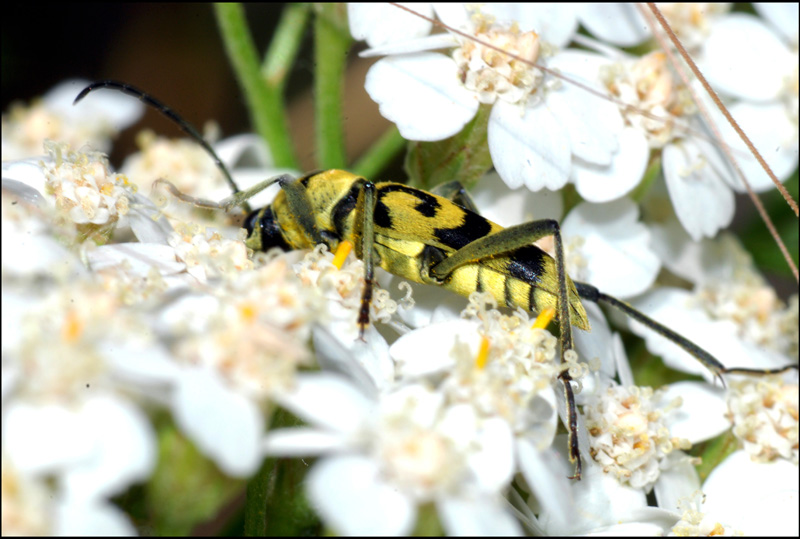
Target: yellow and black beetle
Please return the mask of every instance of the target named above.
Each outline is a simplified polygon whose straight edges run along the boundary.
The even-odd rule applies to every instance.
[[[105,88],[117,90],[134,96],[163,113],[206,149],[224,175],[235,194],[218,203],[195,199],[180,192],[168,182],[161,180],[175,196],[199,206],[225,210],[240,206],[249,212],[244,223],[248,235],[246,245],[255,251],[309,249],[323,242],[333,253],[345,242],[352,244],[365,267],[365,282],[358,322],[362,330],[368,325],[375,266],[415,282],[440,286],[465,296],[476,291],[486,291],[492,294],[500,306],[517,307],[536,312],[553,308],[559,321],[562,362],[565,353],[573,349],[572,325],[589,331],[589,324],[581,299],[614,307],[675,343],[693,356],[718,377],[727,373],[772,374],[798,368],[796,364],[769,370],[727,368],[705,350],[623,302],[601,292],[592,285],[571,281],[564,271],[562,242],[558,221],[540,220],[504,228],[480,216],[468,195],[458,182],[450,182],[430,192],[391,182],[374,182],[342,170],[330,170],[312,173],[297,179],[285,174],[265,181],[245,191],[239,190],[224,164],[195,128],[174,111],[149,95],[127,84],[111,81],[100,81],[87,86],[76,98],[76,103],[95,89]],[[573,478],[580,479],[581,465],[577,433],[577,413],[570,375],[564,369],[559,376],[564,385],[571,460],[577,468]],[[251,212],[246,201],[275,182],[282,188],[271,204]],[[551,257],[532,243],[551,234],[555,240],[555,256]]]

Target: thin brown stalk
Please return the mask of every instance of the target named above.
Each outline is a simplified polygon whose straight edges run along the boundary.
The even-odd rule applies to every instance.
[[[641,9],[643,15],[653,29],[653,33],[675,69],[692,95],[695,102],[701,114],[717,139],[722,140],[718,129],[700,100],[693,90],[687,75],[667,44],[656,30],[653,17],[655,18],[712,99],[731,125],[736,131],[776,185],[791,208],[798,216],[798,208],[797,204],[763,159],[761,155],[744,132],[735,121],[716,93],[711,87],[696,65],[655,4],[648,2],[649,11]],[[800,275],[796,266],[757,194],[753,191],[750,185],[729,148],[726,144],[720,144],[720,148],[726,155],[741,180],[749,196],[766,226],[782,253],[796,280],[800,282]]]

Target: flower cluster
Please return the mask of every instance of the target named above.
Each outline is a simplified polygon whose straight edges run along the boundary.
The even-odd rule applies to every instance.
[[[345,196],[322,190],[303,200],[284,177],[246,202],[255,209],[280,193],[272,225],[255,213],[244,219],[260,233],[318,237],[325,241],[306,251],[254,253],[237,208],[227,214],[206,201],[239,203],[249,188],[285,173],[293,160],[252,134],[212,142],[214,157],[194,140],[169,141],[146,131],[117,173],[109,162],[110,137],[141,114],[140,102],[117,92],[94,93],[75,108],[67,107],[85,82],[68,81],[31,105],[14,104],[3,117],[2,275],[3,349],[2,525],[4,534],[80,534],[187,533],[237,504],[248,478],[247,519],[267,508],[274,527],[277,507],[293,510],[289,531],[366,535],[660,534],[795,533],[798,484],[798,391],[796,367],[798,351],[798,298],[773,291],[739,241],[727,232],[742,183],[727,160],[742,148],[696,93],[698,82],[683,77],[641,12],[628,5],[398,5],[290,6],[318,12],[320,41],[331,30],[367,42],[361,56],[377,57],[366,75],[365,90],[411,146],[406,165],[410,178],[396,199],[355,179]],[[783,182],[797,166],[797,7],[755,6],[758,16],[716,6],[664,7],[664,15],[711,80]],[[623,323],[591,302],[614,306],[608,295],[666,326],[739,372],[700,362],[645,317]],[[498,239],[480,228],[537,241],[488,253],[462,258],[455,243]],[[631,362],[612,324],[639,337],[658,359]],[[529,313],[518,303],[558,306],[562,274],[569,276],[571,331],[554,308]],[[771,186],[746,156],[741,166],[757,191]],[[430,186],[444,171],[469,184],[472,199],[457,185]],[[449,275],[433,277],[438,260],[460,261]],[[388,155],[389,135],[369,157]],[[539,237],[558,220],[560,236]],[[508,229],[541,218],[546,224]],[[374,243],[371,269],[364,250]],[[750,73],[736,66],[751,57]],[[463,210],[474,205],[487,220]]]

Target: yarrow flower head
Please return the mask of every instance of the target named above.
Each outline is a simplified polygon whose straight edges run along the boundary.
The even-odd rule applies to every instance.
[[[248,257],[247,249],[242,238],[233,240],[224,238],[220,233],[212,229],[206,229],[201,225],[187,224],[178,225],[175,232],[168,238],[168,242],[175,250],[175,256],[186,264],[186,271],[201,282],[206,282],[209,278],[220,277],[232,277],[241,271],[252,269],[253,263]]]
[[[460,46],[454,49],[452,56],[458,67],[459,76],[466,89],[476,92],[480,103],[493,105],[498,98],[511,103],[525,102],[536,90],[544,75],[542,71],[532,67],[539,59],[542,44],[538,35],[534,31],[523,32],[514,24],[507,28],[497,23],[495,18],[484,14],[476,9],[473,13],[471,20],[476,41],[464,40]]]
[[[649,388],[610,386],[606,391],[597,393],[584,408],[584,414],[590,438],[590,455],[602,466],[604,471],[617,477],[619,481],[649,492],[658,479],[662,468],[671,465],[667,457],[677,449],[688,449],[691,445],[688,440],[676,438],[671,435],[663,420],[663,415],[681,403],[670,403],[665,407],[661,408],[660,394]]]
[[[569,180],[573,157],[594,164],[607,165],[617,150],[617,135],[622,126],[621,116],[613,103],[561,82],[551,74],[559,70],[575,78],[596,78],[587,66],[596,64],[580,51],[559,52],[569,41],[576,28],[574,13],[566,8],[563,13],[537,6],[513,6],[487,5],[482,7],[454,4],[435,7],[437,16],[446,24],[462,33],[437,34],[417,40],[382,42],[364,55],[390,54],[370,68],[365,86],[385,117],[396,123],[401,134],[409,140],[434,141],[453,136],[475,117],[481,104],[492,105],[488,123],[488,144],[494,166],[506,184],[513,188],[525,185],[532,190],[560,188]],[[349,9],[351,30],[354,36],[374,43],[383,26],[377,23],[375,10],[352,5]],[[451,47],[451,56],[427,51]],[[391,6],[392,11],[382,15],[391,21],[399,9]]]
[[[664,52],[653,52],[639,59],[622,63],[614,63],[603,67],[600,72],[600,78],[612,94],[630,107],[624,115],[626,122],[645,134],[651,148],[661,148],[676,137],[673,119],[689,116],[697,112],[688,90],[675,83]],[[642,109],[656,118],[640,114]]]
[[[712,515],[708,515],[700,510],[705,501],[705,496],[701,491],[696,491],[691,497],[681,498],[678,503],[678,510],[681,515],[681,519],[673,526],[669,535],[685,537],[690,536],[724,536],[741,535],[741,532],[737,533],[732,527],[724,525],[714,519]]]
[[[731,386],[727,398],[730,419],[733,425],[733,433],[744,445],[745,450],[755,461],[766,462],[781,458],[798,465],[798,385],[796,380],[789,381],[779,376],[765,378],[751,378],[731,382]]]
[[[95,149],[105,152],[110,150],[110,139],[125,127],[137,121],[145,111],[142,104],[123,95],[109,93],[73,106],[73,101],[78,91],[87,85],[89,81],[69,80],[58,85],[41,98],[28,105],[13,102],[9,111],[2,116],[2,161],[23,159],[43,154],[42,142],[49,139],[64,143],[71,147],[81,147],[88,143]]]
[[[70,150],[67,145],[48,141],[44,144],[52,163],[42,163],[46,179],[46,191],[54,196],[57,209],[68,219],[76,225],[83,236],[101,242],[107,239],[120,217],[128,213],[129,199],[135,193],[124,176],[113,174],[109,169],[107,158],[99,152],[89,152],[83,153]]]
[[[187,297],[185,302],[165,311],[165,321],[173,334],[182,337],[176,341],[175,354],[179,361],[191,366],[214,369],[236,391],[262,402],[277,392],[291,388],[297,368],[309,364],[310,356],[303,344],[309,337],[311,321],[316,319],[321,297],[296,278],[284,257],[273,257],[256,269],[241,272],[235,279],[229,279],[217,289],[214,297]]]

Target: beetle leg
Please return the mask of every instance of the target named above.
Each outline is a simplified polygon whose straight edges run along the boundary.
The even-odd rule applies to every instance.
[[[555,258],[560,330],[561,359],[564,364],[566,352],[574,349],[570,312],[569,292],[564,264],[563,245],[558,222],[550,219],[530,222],[507,228],[497,233],[479,238],[453,253],[430,269],[431,276],[438,279],[444,279],[458,267],[500,255],[531,244],[541,238],[552,235],[555,241]],[[580,480],[582,468],[578,443],[577,420],[577,410],[569,372],[565,368],[559,376],[564,388],[564,394],[567,405],[567,418],[569,438],[569,459],[575,466],[575,473],[571,478]]]

